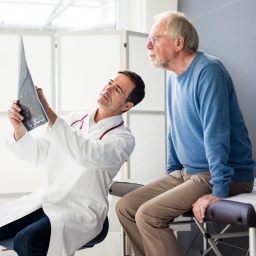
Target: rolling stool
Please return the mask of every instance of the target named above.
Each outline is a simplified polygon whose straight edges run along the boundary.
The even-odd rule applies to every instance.
[[[93,239],[89,242],[80,248],[79,250],[90,248],[99,243],[103,241],[106,237],[108,233],[109,227],[109,223],[108,218],[107,216],[103,224],[103,228],[101,232]],[[11,238],[4,240],[0,241],[0,245],[7,249],[8,250],[13,250],[13,239],[15,238]]]

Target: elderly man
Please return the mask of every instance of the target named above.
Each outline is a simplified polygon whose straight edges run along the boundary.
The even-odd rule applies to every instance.
[[[168,110],[170,122],[168,137],[168,153],[167,174],[161,178],[124,196],[116,205],[116,212],[128,236],[136,256],[180,256],[181,252],[173,230],[169,228],[169,223],[182,214],[192,208],[196,218],[202,223],[205,211],[210,204],[223,198],[252,191],[254,176],[253,170],[255,163],[252,159],[252,150],[246,126],[238,104],[236,94],[232,80],[228,72],[220,60],[203,52],[198,50],[199,41],[197,32],[190,20],[184,14],[177,12],[158,14],[149,36],[147,46],[149,58],[154,67],[163,68],[170,71],[168,83]]]

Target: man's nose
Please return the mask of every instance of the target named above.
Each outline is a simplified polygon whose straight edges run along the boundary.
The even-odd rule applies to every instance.
[[[105,89],[106,92],[110,93],[113,87],[112,85],[108,85]]]
[[[146,45],[146,48],[151,50],[152,48],[153,50],[153,45],[151,41],[149,40]]]

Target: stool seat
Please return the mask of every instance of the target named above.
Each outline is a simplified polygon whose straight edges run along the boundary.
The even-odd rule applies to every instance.
[[[102,231],[93,239],[89,242],[83,246],[78,250],[80,250],[93,247],[95,245],[103,241],[106,237],[108,233],[109,227],[109,223],[108,218],[107,216],[104,222]],[[13,250],[13,241],[14,237],[8,239],[0,241],[0,246],[2,246],[7,249],[12,250]]]
[[[106,237],[108,233],[109,227],[109,223],[108,218],[107,216],[103,224],[103,228],[101,232],[92,240],[80,248],[79,250],[88,248],[92,247],[97,244],[103,241]]]

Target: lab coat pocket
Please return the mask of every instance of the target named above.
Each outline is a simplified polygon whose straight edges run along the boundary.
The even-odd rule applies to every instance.
[[[72,208],[80,223],[86,227],[86,229],[91,230],[89,231],[95,232],[102,224],[106,216],[105,215],[106,209],[105,205],[92,199],[83,197],[73,197]]]

